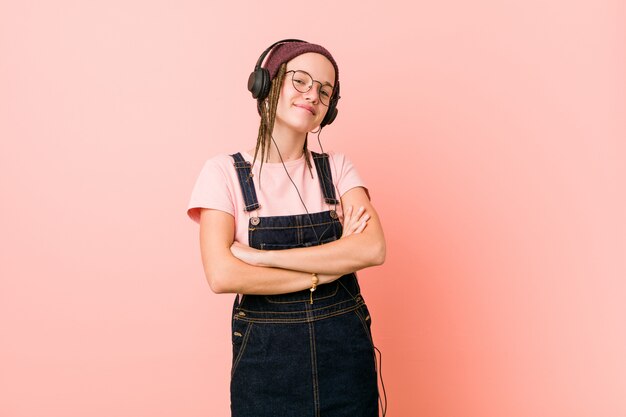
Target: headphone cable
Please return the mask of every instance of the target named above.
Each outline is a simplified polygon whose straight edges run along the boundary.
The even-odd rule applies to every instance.
[[[297,186],[291,177],[286,167],[279,148],[273,136],[271,136],[272,141],[276,148],[283,167],[289,179],[294,187],[303,206],[306,212],[310,227],[314,234],[319,246],[321,240],[316,231],[314,226],[308,209],[305,204]]]

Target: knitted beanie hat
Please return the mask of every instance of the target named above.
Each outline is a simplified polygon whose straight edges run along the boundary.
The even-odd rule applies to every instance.
[[[270,80],[274,79],[281,64],[285,63],[302,54],[312,52],[320,54],[326,57],[333,65],[335,72],[336,83],[338,80],[338,67],[336,62],[328,50],[319,45],[306,42],[287,42],[278,45],[272,49],[266,60],[264,67],[269,71],[270,76]]]

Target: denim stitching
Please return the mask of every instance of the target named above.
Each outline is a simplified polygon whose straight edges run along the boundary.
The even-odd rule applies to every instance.
[[[336,197],[335,191],[332,180],[332,172],[330,171],[330,167],[328,158],[328,154],[324,153],[320,154],[314,153],[312,151],[313,155],[314,161],[322,189],[324,197],[325,202],[328,204],[337,204],[340,202]]]
[[[254,187],[254,184],[248,175],[250,174],[249,170],[244,170],[248,180],[243,180],[240,175],[240,180],[241,186],[244,191],[244,195],[246,206],[245,210],[248,211],[255,210],[253,209],[258,208],[258,202],[256,198],[254,190],[252,187]],[[247,181],[246,185],[242,182]]]
[[[245,211],[251,211],[260,208],[254,187],[254,183],[251,176],[251,166],[249,162],[245,161],[240,153],[237,153],[230,156],[235,160],[234,165],[237,175],[244,199]]]
[[[319,391],[317,373],[317,359],[315,341],[314,327],[313,323],[309,321],[308,323],[310,344],[311,360],[311,367],[312,371],[311,375],[312,379],[313,393],[315,413],[316,417],[320,417]]]
[[[360,295],[361,294],[357,294],[356,296],[352,294],[349,290],[341,281],[336,281],[341,285],[342,285],[348,294],[356,301],[356,297]],[[356,277],[355,278],[356,280]]]
[[[378,386],[378,382],[379,376],[382,383],[382,377],[379,371],[379,368],[376,356],[376,351],[371,332],[366,322],[370,316],[368,315],[364,320],[360,311],[361,310],[355,310],[355,312],[360,321],[367,337],[370,342],[372,349],[372,353],[374,365],[374,369],[376,373],[377,389],[379,401],[380,401],[380,394]],[[387,414],[384,410],[383,415]],[[382,405],[382,401],[380,404]]]
[[[233,377],[239,363],[242,357],[248,342],[250,333],[253,326],[253,322],[248,322],[241,346],[232,368],[231,373],[231,378]]]
[[[248,311],[247,315],[244,311],[243,315],[232,316],[237,320],[248,321],[262,321],[273,320],[286,321],[293,320],[301,322],[302,320],[306,320],[308,316],[306,311],[299,311],[294,314],[289,312],[277,312],[268,317],[258,312],[252,311]],[[359,308],[365,303],[363,303],[346,306],[336,310],[323,312],[315,312],[311,311],[310,317],[314,319],[319,318],[324,318],[335,315],[339,315]],[[290,314],[296,317],[289,317]],[[303,312],[305,316],[302,316]]]
[[[257,226],[254,227],[254,230],[274,230],[295,229],[309,228],[312,226],[308,224],[307,225],[297,226],[265,226],[261,227]],[[332,220],[334,221],[313,224],[313,226],[321,226],[335,223],[338,221],[336,220]]]
[[[333,304],[326,306],[316,308],[300,310],[290,311],[267,311],[269,310],[260,311],[242,308],[241,307],[241,303],[237,310],[242,311],[249,313],[256,314],[301,314],[310,311],[314,313],[319,311],[326,310],[339,305],[354,302],[358,305],[364,304],[361,296],[360,300],[355,299],[351,300],[343,300]]]
[[[268,248],[266,249],[271,250],[277,250],[293,248],[300,247],[304,247],[304,242],[297,245],[293,245],[276,243],[260,243],[260,249]],[[316,244],[320,245],[331,242],[337,240],[334,236],[326,239],[322,239]],[[315,244],[310,245],[314,246]]]
[[[297,229],[296,227],[297,244],[300,245],[302,244],[303,235],[302,234],[302,226],[300,217],[295,217]]]
[[[262,323],[266,324],[271,323],[303,323],[312,322],[337,316],[349,313],[359,308],[361,306],[353,306],[336,312],[320,315],[314,316],[310,318],[290,319],[270,318],[266,319],[258,318],[236,318],[239,320],[254,323]]]
[[[371,333],[367,325],[366,321],[362,316],[360,309],[356,309],[355,312],[360,321],[371,344],[373,349],[374,346]]]

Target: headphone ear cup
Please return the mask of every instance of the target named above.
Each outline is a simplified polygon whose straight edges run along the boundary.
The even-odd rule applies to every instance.
[[[331,124],[336,118],[338,114],[338,110],[337,108],[338,102],[340,98],[340,85],[338,81],[337,81],[333,95],[331,97],[326,115],[320,124],[321,127]]]
[[[264,99],[268,96],[271,85],[271,83],[268,69],[262,68],[256,68],[250,75],[248,81],[248,89],[251,93],[253,98],[260,100]]]
[[[337,103],[338,105],[338,93],[335,97],[331,98],[326,115],[320,124],[321,128],[332,123],[336,118],[338,114]]]

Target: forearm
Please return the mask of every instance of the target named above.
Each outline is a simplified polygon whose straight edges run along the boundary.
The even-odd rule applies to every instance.
[[[271,267],[253,266],[239,260],[228,253],[224,253],[222,259],[218,262],[205,262],[205,274],[212,290],[217,293],[232,293],[265,295],[289,293],[311,288],[312,284],[312,273]],[[320,285],[331,282],[341,276],[337,274],[323,274],[318,274]]]
[[[342,198],[346,200],[343,227],[344,232],[341,238],[323,245],[272,251],[251,249],[239,244],[232,245],[231,249],[237,258],[251,265],[272,267],[307,272],[342,275],[354,272],[370,266],[383,264],[386,254],[386,246],[381,224],[377,214],[362,188],[358,187],[347,192]],[[361,207],[354,214],[352,207]]]
[[[373,234],[362,233],[353,235],[322,245],[304,248],[296,248],[284,250],[268,251],[263,251],[261,264],[271,267],[300,271],[313,271],[323,274],[337,274],[342,275],[360,270],[364,268],[382,264],[385,257],[385,243],[383,238]]]
[[[217,293],[266,294],[276,294],[287,293],[312,288],[312,273],[318,271],[294,271],[281,268],[273,268],[250,265],[235,257],[231,251],[234,233],[234,220],[233,216],[217,210],[204,209],[201,213],[200,236],[200,242],[202,261],[206,278],[212,290]],[[319,284],[331,282],[340,276],[335,274],[318,274]]]

